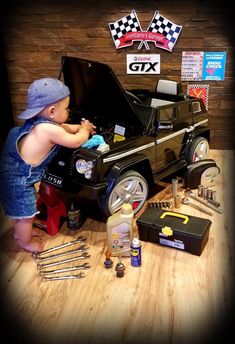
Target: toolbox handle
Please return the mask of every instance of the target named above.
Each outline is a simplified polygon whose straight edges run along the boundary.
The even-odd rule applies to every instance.
[[[177,213],[170,212],[166,211],[168,212],[164,212],[160,217],[162,219],[166,217],[164,216],[172,216],[184,219],[183,224],[185,224],[189,221],[189,217],[185,215]]]

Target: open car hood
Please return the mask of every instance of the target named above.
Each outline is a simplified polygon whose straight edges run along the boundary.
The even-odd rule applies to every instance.
[[[70,100],[70,108],[76,118],[76,113],[82,113],[82,116],[93,120],[103,118],[103,120],[107,119],[107,122],[111,121],[120,124],[129,122],[129,124],[143,129],[143,124],[138,117],[136,110],[127,95],[113,71],[108,65],[98,62],[85,59],[63,56],[62,59],[62,70],[65,84],[69,87],[71,93]]]

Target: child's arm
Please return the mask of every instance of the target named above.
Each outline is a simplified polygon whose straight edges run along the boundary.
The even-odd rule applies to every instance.
[[[68,133],[62,125],[58,125],[46,124],[44,126],[43,133],[52,144],[58,144],[65,147],[72,148],[77,148],[81,146],[81,145],[89,139],[89,136],[94,134],[95,133],[95,129],[96,127],[88,120],[84,120],[81,124],[79,130],[75,133]]]
[[[69,133],[73,133],[73,134],[78,132],[81,126],[80,124],[72,124],[64,123],[60,125]]]

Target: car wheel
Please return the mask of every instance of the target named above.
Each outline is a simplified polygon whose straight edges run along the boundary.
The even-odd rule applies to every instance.
[[[114,186],[109,195],[106,195],[102,203],[102,209],[105,213],[108,216],[114,213],[120,209],[123,204],[127,202],[131,204],[135,214],[143,207],[146,200],[148,196],[148,190],[149,192],[148,184],[144,177],[137,172],[132,170],[125,173],[118,178]]]
[[[188,158],[188,162],[191,163],[201,160],[203,160],[208,159],[209,151],[209,143],[207,139],[203,137],[197,137],[192,143],[190,148]]]

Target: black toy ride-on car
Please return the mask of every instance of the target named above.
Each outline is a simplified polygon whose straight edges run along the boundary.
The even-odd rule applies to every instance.
[[[97,200],[103,215],[108,216],[118,210],[124,202],[130,202],[136,214],[142,207],[149,196],[149,191],[156,182],[182,169],[199,160],[208,159],[210,135],[207,112],[202,99],[189,97],[179,93],[176,82],[167,80],[159,80],[156,91],[140,90],[124,90],[111,68],[105,64],[94,61],[66,56],[62,60],[62,71],[65,84],[70,88],[71,94],[70,106],[71,112],[70,123],[79,123],[84,116],[97,126],[97,134],[102,135],[106,143],[106,147],[81,148],[75,149],[61,148],[49,166],[43,177],[43,182],[55,185],[65,191],[73,192],[80,199]]]

